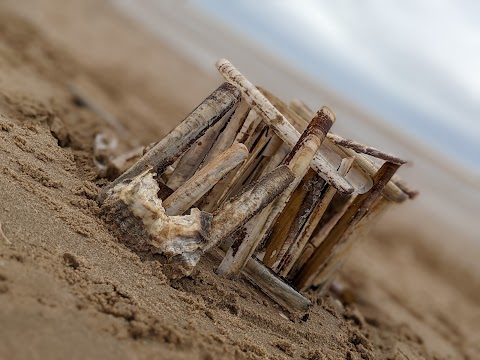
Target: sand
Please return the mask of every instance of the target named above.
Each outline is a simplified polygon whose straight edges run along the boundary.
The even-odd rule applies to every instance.
[[[387,219],[352,256],[340,275],[341,295],[319,298],[315,291],[306,294],[315,304],[307,319],[300,319],[284,311],[245,280],[227,281],[213,274],[220,260],[213,254],[206,256],[192,276],[174,281],[169,279],[158,256],[132,251],[114,236],[101,220],[95,198],[106,180],[98,178],[92,159],[93,136],[99,131],[109,130],[105,122],[89,110],[74,105],[66,85],[75,85],[117,117],[127,129],[129,136],[122,140],[125,148],[152,142],[162,137],[219,84],[220,80],[203,71],[168,45],[159,41],[104,2],[90,0],[68,3],[60,0],[21,2],[7,0],[0,3],[0,225],[0,359],[148,359],[475,359],[480,357],[480,288],[478,263],[467,262],[477,250],[463,243],[461,233],[442,233],[443,239],[431,239],[424,227],[434,227],[427,214],[409,227]],[[453,247],[438,244],[454,243]]]

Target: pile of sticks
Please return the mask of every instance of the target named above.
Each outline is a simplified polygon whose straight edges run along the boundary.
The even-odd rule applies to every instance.
[[[241,272],[278,303],[290,310],[306,311],[311,303],[300,292],[314,286],[325,291],[352,247],[390,204],[402,202],[417,195],[394,174],[405,161],[382,151],[330,133],[336,115],[325,105],[315,114],[303,102],[295,101],[288,105],[264,90],[256,88],[228,60],[219,60],[216,65],[226,81],[196,108],[187,118],[162,140],[143,154],[133,165],[102,190],[99,200],[110,221],[126,235],[145,239],[173,261],[178,263],[185,276],[195,266],[203,253],[215,249],[223,253],[223,259],[216,270],[219,275],[229,278],[236,278]],[[380,166],[371,157],[383,161]]]

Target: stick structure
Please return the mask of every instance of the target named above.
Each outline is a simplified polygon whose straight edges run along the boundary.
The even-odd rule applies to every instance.
[[[226,60],[219,60],[216,65],[219,72],[223,75],[225,79],[239,88],[242,92],[245,98],[252,108],[260,114],[264,120],[286,144],[293,148],[300,138],[300,134],[286,118],[241,74],[231,63]],[[325,180],[333,185],[341,194],[349,194],[354,191],[353,187],[344,179],[339,176],[329,162],[324,159],[321,154],[316,154],[312,162],[312,166]]]
[[[404,160],[375,148],[328,132],[335,120],[335,114],[325,106],[315,115],[303,102],[295,101],[288,105],[264,89],[257,89],[227,60],[219,60],[216,67],[227,81],[198,106],[181,124],[153,147],[137,150],[122,157],[113,157],[107,142],[98,142],[96,160],[107,171],[118,158],[117,169],[125,168],[144,155],[100,193],[99,200],[105,221],[122,233],[127,243],[140,250],[149,244],[168,257],[171,265],[178,264],[181,277],[190,274],[204,252],[214,248],[225,253],[216,273],[228,278],[236,278],[242,273],[272,299],[289,311],[306,313],[312,303],[297,291],[319,286],[322,294],[328,288],[336,271],[345,260],[358,239],[392,202],[400,202],[417,195],[395,173]],[[386,161],[379,167],[369,156]],[[295,288],[283,279],[291,281]]]
[[[106,196],[108,191],[112,189],[118,184],[124,181],[130,180],[141,173],[150,168],[158,173],[163,172],[168,165],[169,165],[210,127],[216,123],[235,106],[236,106],[240,99],[240,92],[233,86],[225,82],[215,91],[179,125],[156,145],[141,158],[137,163],[102,190],[99,196],[99,202],[102,203]]]
[[[248,155],[248,151],[245,145],[237,143],[229,149],[221,154],[210,163],[200,170],[197,173],[181,186],[170,196],[163,202],[167,215],[181,215],[189,209],[222,178],[246,159]]]

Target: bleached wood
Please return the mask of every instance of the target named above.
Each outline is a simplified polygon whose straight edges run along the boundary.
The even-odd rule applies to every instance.
[[[231,64],[226,60],[219,60],[216,65],[219,72],[223,75],[225,79],[239,88],[250,106],[261,115],[263,119],[276,133],[280,138],[292,148],[294,147],[301,135],[288,120]],[[318,153],[314,157],[312,163],[312,168],[320,174],[325,180],[333,185],[341,194],[349,194],[354,191],[353,187],[344,179],[339,177],[332,165],[323,158],[322,154]]]
[[[174,190],[178,189],[183,184],[189,179],[190,179],[197,170],[216,140],[221,130],[229,119],[235,108],[232,108],[221,120],[207,130],[204,135],[199,138],[196,142],[192,144],[188,150],[184,153],[174,171],[170,176],[167,185]]]
[[[284,165],[279,167],[259,180],[259,181],[246,187],[243,192],[220,206],[213,214],[212,227],[210,233],[210,237],[213,241],[213,243],[217,244],[234,233],[240,226],[244,225],[247,221],[273,201],[294,181],[294,175],[288,167]]]
[[[240,99],[240,91],[228,83],[224,83],[216,90],[182,122],[172,131],[158,143],[128,170],[107,186],[102,190],[99,196],[99,201],[101,204],[110,190],[120,183],[131,179],[148,169],[161,174],[166,168],[170,164],[210,127],[216,123],[237,104]]]
[[[225,127],[221,132],[210,150],[205,158],[203,166],[211,162],[215,158],[232,145],[238,132],[245,120],[247,116],[251,109],[247,102],[242,98],[236,108],[233,114]]]
[[[228,149],[211,162],[197,172],[197,173],[181,186],[170,196],[163,202],[167,215],[181,215],[190,208],[224,176],[247,158],[248,154],[248,149],[242,144],[237,143]]]

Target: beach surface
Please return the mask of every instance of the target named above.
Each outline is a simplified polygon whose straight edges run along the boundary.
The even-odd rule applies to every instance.
[[[166,10],[154,16],[168,30],[182,35],[167,37],[117,2],[42,0],[21,2],[6,0],[0,3],[0,271],[0,359],[148,359],[476,359],[480,357],[480,236],[478,179],[428,150],[426,145],[384,125],[380,121],[322,87],[226,30],[216,45],[225,51],[217,57],[227,57],[255,82],[287,101],[300,97],[312,106],[330,105],[337,114],[336,132],[413,160],[401,173],[405,180],[422,192],[418,199],[393,208],[352,255],[338,278],[344,289],[341,299],[329,295],[321,299],[313,290],[306,295],[315,303],[306,322],[284,311],[244,279],[229,282],[213,273],[220,260],[214,254],[206,256],[191,277],[170,281],[157,257],[133,252],[112,235],[99,216],[97,193],[108,181],[100,179],[92,158],[94,135],[112,128],[93,112],[74,103],[68,88],[74,86],[120,120],[127,132],[121,140],[125,149],[150,143],[163,137],[222,82],[222,78],[204,65],[216,48],[199,58],[182,50],[193,40],[197,45],[210,40],[220,27],[200,14],[190,17],[193,27],[186,27]]]

